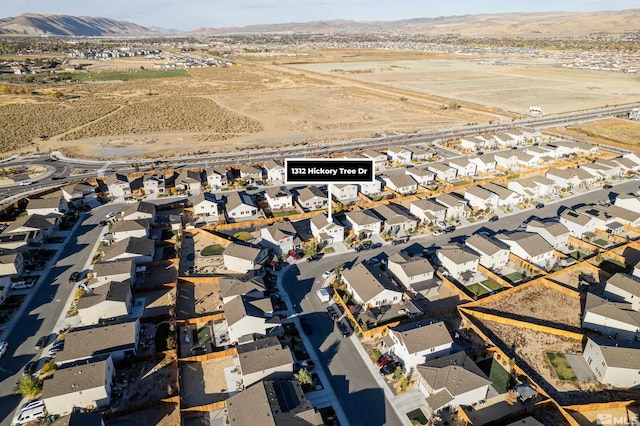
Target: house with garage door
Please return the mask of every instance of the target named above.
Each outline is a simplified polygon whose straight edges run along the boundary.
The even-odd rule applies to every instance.
[[[465,241],[465,245],[480,256],[479,264],[488,269],[498,269],[508,264],[510,250],[509,246],[494,238],[484,235],[474,234]]]
[[[220,218],[219,205],[214,194],[207,192],[203,192],[199,194],[188,198],[192,205],[194,217],[203,219],[207,222],[217,222]]]
[[[418,190],[418,184],[415,179],[408,175],[395,175],[393,176],[383,176],[382,178],[386,187],[402,195],[406,195],[413,194]]]
[[[376,307],[392,305],[401,302],[403,297],[402,291],[395,285],[391,281],[379,268],[359,263],[349,269],[345,269],[342,273],[342,278],[347,287],[347,291],[353,296],[354,301],[364,307]]]
[[[524,260],[544,269],[555,264],[554,247],[538,234],[530,232],[515,232],[508,234],[497,234],[496,238],[509,246],[512,253]]]
[[[477,172],[492,173],[496,170],[496,162],[492,154],[484,154],[482,155],[469,157],[469,161],[475,164]]]
[[[557,250],[563,249],[566,247],[570,232],[568,228],[560,222],[552,221],[544,221],[532,220],[527,224],[526,231],[529,232],[534,232],[540,235],[552,246]]]
[[[227,220],[230,222],[239,222],[253,219],[258,217],[258,208],[250,195],[243,191],[236,192],[232,192],[226,193],[225,207],[227,215]]]
[[[328,207],[328,199],[326,194],[321,190],[315,186],[307,186],[309,187],[304,187],[297,190],[297,199],[298,203],[304,211],[320,210]]]
[[[416,324],[412,324],[395,327],[389,329],[389,337],[391,344],[388,350],[402,360],[405,371],[410,371],[420,364],[433,359],[450,354],[453,344],[453,340],[444,322],[440,321],[426,325]]]
[[[223,262],[225,267],[229,270],[241,273],[246,273],[253,270],[257,270],[261,268],[262,264],[268,257],[268,249],[250,244],[233,242],[226,247],[223,253]]]
[[[459,157],[452,159],[448,162],[449,166],[457,170],[457,176],[460,177],[466,176],[467,177],[473,176],[476,174],[477,166],[475,163],[469,161],[468,157]]]
[[[640,312],[633,310],[633,305],[629,303],[619,302],[611,302],[592,293],[588,293],[582,317],[582,327],[586,329],[593,330],[611,337],[622,340],[638,340],[640,337]]]
[[[419,185],[424,186],[432,185],[435,181],[435,173],[429,170],[415,167],[411,168],[405,169],[405,173],[409,176],[413,178]]]
[[[264,195],[266,201],[272,211],[284,210],[289,209],[293,209],[293,195],[289,189],[284,186],[279,187],[270,187],[265,190]]]
[[[444,222],[447,210],[447,208],[439,203],[434,199],[422,199],[410,202],[410,206],[409,209],[410,213],[419,219],[421,223],[432,224],[439,222]]]
[[[312,216],[310,222],[310,226],[312,234],[317,240],[320,243],[330,245],[339,242],[344,241],[345,228],[334,221],[329,221],[327,216],[323,214]]]
[[[430,163],[426,168],[436,174],[436,178],[442,181],[448,182],[452,182],[456,181],[457,177],[457,169],[443,163]]]
[[[375,214],[371,208],[367,210],[355,211],[348,211],[345,215],[348,225],[353,232],[357,235],[362,235],[368,237],[381,233],[383,223],[383,219]]]

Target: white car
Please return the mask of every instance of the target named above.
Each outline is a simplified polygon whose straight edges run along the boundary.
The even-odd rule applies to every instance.
[[[8,344],[6,341],[2,341],[1,343],[0,341],[0,358],[3,356],[8,348]]]
[[[25,411],[44,406],[44,402],[40,399],[34,399],[36,400],[29,401],[23,404],[21,407],[20,411]]]
[[[432,235],[434,236],[438,236],[443,235],[443,231],[439,230],[435,230],[437,231],[433,231]]]
[[[28,186],[33,184],[33,182],[31,181],[21,181],[20,184],[20,186]]]
[[[332,270],[327,270],[329,271],[325,271],[322,275],[322,278],[326,279],[330,277],[332,274],[333,276],[334,271]]]
[[[109,212],[106,216],[106,218],[112,218],[112,217],[116,216],[117,213],[113,211],[111,212]]]

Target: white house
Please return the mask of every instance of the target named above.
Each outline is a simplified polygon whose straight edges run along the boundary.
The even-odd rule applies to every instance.
[[[24,271],[24,255],[20,252],[16,250],[8,250],[0,249],[0,277],[4,276],[13,275],[21,275]]]
[[[517,164],[520,166],[533,167],[537,167],[539,164],[539,158],[535,156],[530,155],[520,150],[516,150],[515,153],[517,160]]]
[[[568,230],[570,235],[577,238],[581,238],[584,233],[588,232],[593,233],[595,230],[597,220],[594,217],[580,213],[570,209],[565,209],[560,216],[560,221]]]
[[[206,184],[213,190],[219,190],[223,187],[226,187],[228,184],[228,179],[226,170],[214,168],[205,169],[206,180]]]
[[[523,198],[521,195],[514,191],[505,187],[492,182],[490,182],[481,186],[485,189],[498,195],[498,201],[497,203],[498,207],[503,207],[512,206],[521,202]]]
[[[443,163],[430,163],[427,167],[427,169],[435,173],[437,179],[447,182],[451,182],[456,181],[457,175],[457,169],[454,168]]]
[[[293,377],[294,365],[294,361],[290,350],[287,346],[283,347],[276,336],[272,336],[237,346],[237,357],[242,375],[242,381],[245,388],[255,383],[263,380],[286,379]]]
[[[118,241],[123,240],[129,237],[142,238],[146,238],[149,236],[150,224],[148,219],[140,219],[136,220],[116,221],[111,228],[111,239],[114,241]]]
[[[336,201],[345,203],[349,202],[353,202],[354,200],[358,200],[358,184],[332,184],[332,196]]]
[[[318,210],[322,209],[327,208],[328,204],[328,198],[320,189],[315,186],[309,186],[297,190],[297,200],[299,205],[306,211]]]
[[[144,219],[149,220],[150,224],[154,224],[156,220],[156,206],[155,204],[143,201],[139,201],[129,205],[126,209],[122,211],[122,220],[135,220]]]
[[[317,240],[318,242],[330,245],[344,240],[344,234],[345,230],[343,226],[333,221],[329,223],[327,216],[323,214],[312,216],[310,222],[310,226],[312,234]]]
[[[348,223],[350,227],[356,235],[361,234],[368,236],[379,234],[381,231],[383,221],[381,218],[374,214],[372,210],[364,210],[360,211],[348,211],[345,215]]]
[[[487,398],[491,384],[491,382],[482,371],[463,351],[443,356],[437,359],[430,360],[416,367],[419,374],[418,386],[426,398],[428,415],[437,416],[444,410],[453,409],[459,406],[471,406]]]
[[[111,262],[98,262],[93,265],[93,270],[92,274],[94,279],[101,283],[105,283],[111,281],[121,282],[122,281],[131,280],[135,275],[135,262],[131,259],[125,259]]]
[[[559,250],[566,247],[567,242],[570,232],[568,228],[560,222],[551,221],[543,222],[533,220],[528,223],[526,229],[527,232],[533,232],[538,234],[548,242],[552,246],[556,249]]]
[[[243,191],[234,191],[226,194],[226,199],[225,208],[229,222],[235,222],[253,219],[258,215],[258,209],[250,195]]]
[[[556,185],[560,185],[562,187],[574,187],[580,185],[581,183],[588,184],[593,184],[598,178],[592,175],[583,169],[577,168],[568,168],[564,169],[552,168],[546,171],[545,177],[553,181]]]
[[[582,327],[591,330],[595,330],[607,336],[611,336],[617,339],[624,340],[637,340],[640,336],[640,312],[632,309],[633,305],[629,303],[620,303],[608,301],[592,293],[588,293],[582,317]]]
[[[252,297],[248,295],[243,295],[231,299],[222,305],[224,310],[228,327],[227,329],[230,343],[234,344],[247,341],[252,341],[254,336],[264,336],[280,329],[281,325],[279,318],[270,314],[273,310],[273,306],[269,297]]]
[[[127,259],[132,259],[136,264],[152,262],[155,254],[155,241],[147,238],[128,237],[118,241],[104,249],[103,260],[106,261],[111,261]]]
[[[592,337],[588,337],[583,352],[583,356],[589,367],[593,372],[599,382],[617,388],[637,388],[640,383],[640,345],[636,342],[626,342]]]
[[[253,182],[263,180],[263,171],[261,167],[256,165],[247,165],[240,168],[240,178],[245,182],[253,183]]]
[[[496,163],[495,159],[492,154],[482,154],[484,155],[470,157],[469,161],[475,164],[477,172],[492,173],[496,170]]]
[[[43,381],[42,398],[49,414],[64,415],[71,413],[76,408],[106,408],[110,406],[112,386],[116,372],[111,357],[107,356],[95,361],[56,370],[52,378]]]
[[[284,253],[286,254],[301,247],[302,241],[298,236],[296,230],[290,222],[274,222],[260,229],[262,240],[260,243],[261,246],[271,249],[275,255],[279,257]]]
[[[111,281],[106,283],[101,283],[95,286],[91,286],[88,292],[83,295],[78,301],[77,305],[78,315],[82,324],[87,325],[97,324],[102,320],[120,317],[125,317],[131,314],[132,300],[132,292],[128,281],[120,282]]]
[[[293,209],[293,195],[287,187],[283,186],[281,187],[270,187],[265,190],[265,198],[271,210],[275,211],[287,209]]]
[[[497,208],[499,199],[498,195],[479,186],[470,186],[465,190],[464,198],[469,201],[469,204],[473,207],[483,210],[488,208],[492,210]]]
[[[554,189],[555,182],[547,178],[538,175],[526,178],[522,178],[509,181],[507,188],[517,193],[526,199],[530,199],[550,195]]]
[[[409,150],[404,147],[398,146],[396,147],[389,147],[387,151],[387,156],[390,161],[394,161],[403,164],[410,164],[413,156],[413,152]]]
[[[260,268],[261,264],[268,256],[268,251],[267,249],[247,244],[231,243],[225,249],[223,253],[223,262],[225,267],[229,270],[245,273],[251,270],[255,270]]]
[[[432,155],[431,151],[426,150],[418,146],[409,146],[405,148],[412,153],[412,160],[414,161],[418,160],[419,161],[423,161],[431,157]]]
[[[410,213],[419,219],[423,223],[427,223],[427,224],[439,222],[444,222],[447,210],[447,208],[439,203],[434,199],[419,199],[421,200],[411,201],[409,209]]]
[[[418,184],[418,185],[425,186],[433,184],[435,181],[435,173],[432,171],[420,168],[414,167],[405,169],[405,173],[413,178]]]
[[[395,253],[389,257],[387,268],[392,273],[396,280],[400,282],[407,290],[412,290],[413,286],[419,283],[426,281],[433,280],[434,276],[434,269],[427,259],[420,256],[412,257],[403,253]]]
[[[615,302],[625,303],[629,303],[634,311],[640,311],[640,280],[636,279],[636,277],[622,273],[616,273],[607,280],[604,291],[604,297],[608,300]]]
[[[435,201],[447,208],[446,217],[449,220],[454,220],[465,217],[467,216],[469,207],[467,205],[467,201],[466,199],[454,196],[452,193],[444,193],[435,197]]]
[[[640,197],[634,194],[628,194],[624,193],[618,195],[615,200],[614,205],[618,207],[633,211],[640,212]]]
[[[380,171],[385,169],[388,163],[388,159],[386,154],[384,153],[373,150],[365,150],[362,154],[363,157],[371,159],[374,161],[374,166],[376,171]]]
[[[263,167],[267,173],[267,180],[274,182],[283,183],[285,180],[285,169],[283,165],[271,159],[264,162]]]
[[[487,140],[479,138],[475,136],[467,136],[460,139],[460,145],[462,148],[474,151],[479,151],[484,149]]]
[[[465,241],[465,245],[480,255],[479,264],[488,269],[498,269],[507,265],[509,259],[510,247],[496,239],[483,235],[474,234]]]
[[[520,130],[516,128],[510,128],[512,129],[507,129],[504,133],[511,137],[515,142],[516,144],[520,144],[525,142],[525,137],[524,133]]]
[[[403,195],[413,194],[413,193],[417,192],[418,186],[418,182],[409,175],[396,175],[392,176],[382,176],[386,187],[394,191]]]
[[[403,361],[405,371],[411,371],[418,365],[430,360],[450,354],[453,342],[445,323],[441,321],[422,326],[414,324],[389,329],[389,337],[394,344],[388,349]]]
[[[202,184],[201,175],[200,171],[194,171],[190,170],[181,172],[175,177],[174,184],[174,188],[178,191],[184,191],[196,196],[198,194],[202,191]]]
[[[476,272],[478,267],[480,256],[468,249],[463,247],[461,248],[453,246],[449,247],[444,247],[436,252],[436,256],[440,264],[447,270],[450,275],[459,280],[464,281],[460,278],[467,272],[472,273]]]
[[[555,262],[554,253],[554,248],[537,233],[525,232],[516,232],[509,234],[497,234],[496,238],[509,246],[511,253],[543,269],[549,266],[553,266]]]
[[[370,182],[364,182],[358,183],[358,187],[361,194],[368,196],[375,196],[380,194],[382,190],[382,181],[376,179]]]
[[[466,157],[458,157],[452,159],[448,161],[449,166],[457,170],[457,176],[475,176],[477,169],[477,164],[473,162],[469,161],[470,160]]]
[[[28,215],[38,215],[47,217],[52,216],[61,216],[69,210],[68,204],[64,198],[50,197],[52,198],[35,198],[29,199],[26,209]]]
[[[507,148],[517,145],[517,141],[513,137],[508,134],[504,133],[499,133],[493,136],[496,142],[500,147]]]
[[[387,306],[401,302],[404,294],[394,285],[386,275],[381,272],[379,268],[358,263],[350,269],[343,270],[342,278],[347,286],[347,290],[351,293],[355,301],[365,307],[372,307]]]
[[[504,169],[513,170],[517,168],[518,161],[518,157],[511,151],[501,151],[503,152],[498,152],[493,155],[496,162],[496,166],[504,168]]]
[[[125,197],[129,197],[132,193],[129,181],[126,175],[115,173],[115,174],[106,176],[104,180],[105,185],[107,185],[108,191],[111,196],[115,198]]]
[[[167,193],[166,180],[166,176],[162,173],[157,174],[145,174],[143,177],[143,186],[145,195],[149,196],[151,195],[155,196]]]
[[[199,194],[191,197],[189,199],[193,207],[193,213],[195,217],[202,218],[206,221],[219,221],[220,214],[219,211],[219,206],[215,194],[207,192],[203,192]]]
[[[417,220],[405,213],[400,206],[392,204],[384,204],[373,208],[373,212],[383,220],[383,231],[391,235],[395,235],[401,231],[406,231],[410,229],[415,229],[417,226]]]

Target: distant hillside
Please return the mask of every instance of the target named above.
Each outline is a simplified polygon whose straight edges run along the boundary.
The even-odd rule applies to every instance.
[[[171,34],[172,30],[163,30],[156,28],[151,29],[132,23],[107,18],[95,17],[80,17],[65,15],[33,14],[23,14],[19,16],[0,19],[0,34],[7,35],[14,35],[37,36],[46,35],[69,36],[149,36]]]
[[[346,20],[316,21],[304,23],[290,23],[221,28],[203,28],[181,34],[188,35],[250,34],[263,33],[280,33],[284,34],[307,33],[335,34],[340,33],[395,33],[435,35],[452,34],[473,37],[491,36],[506,37],[560,37],[583,36],[595,33],[621,33],[639,30],[640,8],[620,11],[594,12],[583,12],[511,13],[470,15],[388,21],[361,22]]]

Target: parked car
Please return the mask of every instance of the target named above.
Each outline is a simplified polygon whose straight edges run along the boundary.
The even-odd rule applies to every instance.
[[[36,343],[34,348],[37,350],[39,350],[45,346],[48,342],[49,336],[41,336]]]
[[[40,399],[39,398],[27,402],[25,403],[21,406],[20,411],[24,411],[39,407],[44,406],[44,402]]]
[[[381,367],[392,362],[393,362],[393,358],[391,356],[387,355],[381,355],[383,356],[379,357],[375,364],[379,367]]]
[[[23,280],[16,282],[11,284],[11,289],[25,289],[33,287],[34,283],[35,282],[30,282]]]
[[[606,189],[611,189],[614,187],[610,184],[606,184],[601,188]]]
[[[336,309],[333,305],[331,305],[327,307],[327,312],[330,318],[335,321],[336,320],[340,317],[340,316]]]
[[[106,226],[107,226],[107,221],[102,220],[102,221],[99,222],[99,226],[103,227]]]
[[[37,407],[22,411],[13,419],[13,425],[20,425],[33,422],[35,421],[44,419],[47,415],[47,409],[43,406],[39,406]]]
[[[55,344],[52,345],[52,349],[56,350],[60,350],[64,349],[65,340],[60,340],[53,343]]]
[[[351,334],[351,330],[349,326],[342,320],[337,323],[339,329],[343,337],[349,337]]]
[[[8,343],[6,341],[2,341],[1,343],[0,341],[0,358],[4,355],[8,347]]]
[[[69,278],[69,283],[76,283],[80,277],[80,272],[76,271],[72,273]]]
[[[316,254],[307,258],[307,261],[310,262],[317,261],[323,258],[323,254]]]
[[[312,330],[313,331],[310,323],[308,319],[303,317],[304,318],[300,318],[300,321],[301,327],[304,333],[310,335],[308,334],[312,334]]]
[[[196,346],[192,348],[191,347],[190,354],[193,356],[201,355],[205,355],[207,352],[206,348],[203,346]]]
[[[537,209],[541,209],[545,207],[546,206],[542,203],[537,203],[539,204],[536,204],[535,208]]]
[[[443,231],[439,230],[435,230],[437,231],[433,231],[432,235],[435,236],[439,236],[444,234]]]
[[[322,274],[322,278],[325,279],[329,278],[335,272],[332,270],[327,270]]]
[[[379,243],[373,243],[375,244],[371,245],[371,249],[377,249],[382,247],[382,243],[378,242]]]
[[[23,370],[23,376],[32,375],[35,373],[37,366],[37,362],[33,361],[31,361],[26,364]]]
[[[381,375],[386,376],[394,373],[399,364],[395,362],[391,362],[382,366],[379,370]]]
[[[409,237],[408,236],[404,236],[406,237],[397,238],[392,241],[392,245],[397,245],[406,243],[409,241]]]
[[[456,227],[452,225],[453,226],[447,226],[444,230],[445,233],[451,233],[455,231],[456,229]]]
[[[106,216],[106,218],[110,219],[111,218],[115,217],[117,213],[113,211],[109,212]]]
[[[496,215],[495,215],[490,218],[489,217],[489,222],[497,222],[499,219],[500,218]]]

